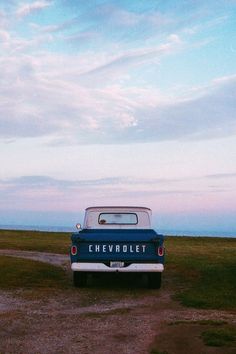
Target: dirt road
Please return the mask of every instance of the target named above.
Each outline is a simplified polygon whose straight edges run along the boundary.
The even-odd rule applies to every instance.
[[[236,320],[233,312],[187,309],[171,299],[172,292],[171,286],[168,282],[168,275],[164,280],[162,290],[146,290],[145,281],[129,275],[120,277],[115,275],[107,274],[99,278],[90,278],[88,286],[84,289],[72,288],[54,293],[50,293],[44,297],[31,296],[24,290],[12,291],[0,291],[0,353],[46,353],[54,353],[109,354],[113,353],[130,354],[162,353],[175,354],[185,353],[198,354],[216,353],[233,354],[235,348],[226,348],[206,347],[200,336],[202,329],[201,325],[197,321],[205,319],[214,321],[220,319],[232,324]],[[65,267],[69,266],[67,257],[60,255],[46,254],[35,252],[15,251],[14,256],[35,259]],[[0,254],[13,254],[12,251],[2,250]],[[69,271],[67,281],[71,281]]]

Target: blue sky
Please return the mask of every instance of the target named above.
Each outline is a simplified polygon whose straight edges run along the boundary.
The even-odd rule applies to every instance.
[[[236,231],[235,215],[236,207],[236,6],[235,0],[199,1],[89,0],[85,1],[45,0],[31,1],[0,1],[0,161],[2,167],[0,171],[0,224],[31,224],[70,225],[78,221],[85,207],[93,205],[144,205],[153,209],[156,226],[162,229],[175,229]]]

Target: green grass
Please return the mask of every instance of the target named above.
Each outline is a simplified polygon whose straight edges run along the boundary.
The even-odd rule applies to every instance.
[[[177,333],[183,334],[182,340],[184,341],[184,335],[188,335],[193,337],[197,337],[201,338],[205,346],[218,347],[224,347],[224,350],[220,352],[225,352],[225,347],[236,347],[236,326],[232,323],[227,322],[222,320],[215,320],[207,319],[205,320],[185,320],[173,321],[168,324],[171,329],[168,335],[171,338],[176,332],[175,326],[179,326],[183,329]],[[155,344],[158,345],[158,340]],[[202,330],[204,326],[204,331]]]
[[[183,305],[196,308],[227,309],[236,309],[236,300],[235,296],[236,290],[236,239],[211,238],[169,237],[166,241],[167,254],[166,259],[166,275],[172,283],[172,287],[176,287],[174,298],[180,301]]]
[[[174,298],[180,301],[183,305],[196,308],[227,309],[236,309],[236,303],[235,295],[236,291],[236,238],[186,237],[167,237],[165,241],[166,251],[166,259],[165,270],[163,274],[163,287],[168,286],[175,291]],[[58,233],[27,231],[20,231],[0,230],[0,249],[10,249],[36,251],[68,254],[70,243],[70,233]]]
[[[64,289],[70,286],[70,283],[68,277],[63,269],[59,267],[36,261],[23,259],[4,256],[0,256],[0,288],[9,290],[18,288],[31,289]]]
[[[48,252],[64,254],[68,253],[71,241],[70,238],[70,233],[45,232],[35,231],[30,231],[8,230],[0,230],[0,249],[7,249],[24,250],[31,251]]]
[[[203,340],[205,345],[209,346],[220,347],[234,347],[236,343],[236,328],[234,327],[227,327],[229,328],[225,328],[209,329],[203,332],[202,332],[201,336]]]
[[[208,353],[206,346],[217,347],[222,347],[217,350],[217,353],[233,353],[233,349],[236,345],[236,328],[234,324],[221,320],[214,320],[208,319],[204,320],[185,320],[173,321],[169,323],[169,328],[164,332],[158,334],[151,348],[150,354],[168,353],[161,350],[167,349],[174,354],[173,347],[176,347],[176,353],[187,353],[191,352],[191,347],[194,353]],[[179,348],[180,343],[186,343],[190,348],[186,350],[180,347]],[[213,348],[209,349],[209,353],[216,353]],[[201,339],[201,347],[199,347],[199,339]],[[173,345],[169,347],[169,343]],[[230,347],[230,351],[226,349]],[[163,337],[164,341],[162,341]],[[165,341],[166,337],[167,341]]]

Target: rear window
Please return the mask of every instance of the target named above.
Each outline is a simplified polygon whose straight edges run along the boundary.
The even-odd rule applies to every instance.
[[[137,214],[133,213],[101,213],[100,215],[99,213],[98,223],[102,225],[135,225],[138,223],[138,219]]]

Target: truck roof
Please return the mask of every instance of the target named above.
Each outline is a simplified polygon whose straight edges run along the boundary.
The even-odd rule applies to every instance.
[[[84,210],[91,210],[98,211],[103,210],[118,210],[131,211],[129,210],[136,211],[142,211],[144,210],[150,213],[151,211],[151,209],[146,207],[134,206],[95,206],[91,207],[88,207]]]

